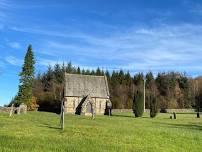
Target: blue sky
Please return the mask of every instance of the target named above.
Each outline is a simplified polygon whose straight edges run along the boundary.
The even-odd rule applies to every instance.
[[[78,65],[84,68],[94,69],[99,66],[104,69],[113,70],[122,69],[131,73],[153,71],[154,73],[172,70],[182,72],[186,71],[187,75],[195,77],[202,74],[202,0],[102,0],[38,0],[31,1],[23,0],[0,0],[0,98],[0,106],[8,103],[12,97],[16,94],[18,86],[18,76],[28,44],[32,44],[36,60],[36,71],[45,71],[48,64],[53,65],[57,63],[67,62],[71,61],[74,65]]]

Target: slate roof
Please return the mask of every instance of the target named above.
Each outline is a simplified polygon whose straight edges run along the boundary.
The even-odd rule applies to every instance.
[[[108,98],[109,98],[109,91],[108,87],[107,78],[104,76],[96,76],[88,75],[74,74],[70,74],[66,73],[65,76],[65,89],[64,96],[79,97],[81,97],[85,95],[90,95],[91,97]]]

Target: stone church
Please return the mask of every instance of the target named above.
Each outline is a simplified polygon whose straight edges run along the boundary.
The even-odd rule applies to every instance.
[[[93,113],[97,115],[103,115],[107,113],[108,113],[108,108],[111,108],[111,102],[109,96],[110,96],[109,91],[108,84],[106,76],[98,76],[88,75],[74,74],[70,74],[66,73],[65,76],[64,100],[64,107],[65,113],[69,113],[83,115],[90,115]]]

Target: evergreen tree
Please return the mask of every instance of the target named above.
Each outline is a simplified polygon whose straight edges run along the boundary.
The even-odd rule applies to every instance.
[[[125,84],[130,86],[132,82],[131,76],[128,70],[127,73],[125,75]]]
[[[47,72],[43,74],[45,75],[42,76],[42,82],[44,90],[45,91],[49,91],[53,88],[53,84],[54,76],[53,70],[49,64]]]
[[[120,70],[118,74],[119,79],[119,83],[122,84],[123,84],[124,80],[124,74],[123,70]]]
[[[55,64],[54,69],[54,75],[57,83],[63,83],[64,79],[64,73],[60,65],[61,64],[56,63],[58,64]]]
[[[85,75],[90,75],[91,73],[89,69],[88,68],[85,72]]]
[[[82,69],[81,74],[85,75],[85,73],[86,73],[84,69]]]
[[[99,67],[96,69],[96,74],[97,76],[101,76],[102,74],[102,73]]]
[[[28,105],[28,106],[31,105],[32,99],[32,87],[34,79],[34,69],[35,71],[34,64],[35,64],[34,55],[32,50],[32,46],[30,45],[29,44],[26,55],[25,56],[24,63],[22,69],[22,70],[19,75],[20,77],[20,81],[18,94],[16,98],[16,104],[18,105],[22,103],[24,103]]]
[[[133,105],[133,111],[135,115],[135,117],[141,117],[143,115],[144,109],[143,94],[142,92],[138,91],[137,91],[134,96]]]
[[[81,71],[79,66],[77,69],[77,74],[81,74]]]
[[[152,95],[150,95],[150,117],[153,118],[157,115],[158,109],[157,100],[156,96]]]
[[[69,62],[66,68],[66,72],[68,73],[72,73],[72,68],[73,70],[72,64],[73,63]]]
[[[146,83],[149,84],[150,82],[150,81],[154,80],[154,78],[152,72],[150,72],[146,74]]]
[[[139,73],[135,75],[134,78],[134,84],[138,86],[141,85],[143,85],[144,80],[144,76],[143,73]]]
[[[91,72],[91,75],[95,75],[95,71],[93,69]]]
[[[105,72],[105,75],[107,78],[109,85],[110,83],[110,74],[108,70]]]
[[[65,69],[65,63],[63,62],[62,67],[62,71],[64,74],[66,70]]]

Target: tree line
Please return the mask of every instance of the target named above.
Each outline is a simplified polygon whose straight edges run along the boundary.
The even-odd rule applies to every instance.
[[[104,71],[99,68],[95,70],[83,69],[73,66],[71,62],[66,65],[55,64],[53,67],[49,66],[47,71],[43,73],[38,73],[34,80],[33,87],[33,94],[37,101],[37,104],[39,104],[39,110],[53,111],[57,111],[60,107],[60,103],[62,96],[61,92],[62,92],[64,85],[64,73],[91,75],[95,75],[99,76],[106,75],[108,82],[110,94],[110,98],[112,102],[114,109],[132,109],[134,97],[138,94],[143,94],[144,77],[143,73],[138,73],[133,76],[128,72],[124,72],[123,70],[108,72],[110,71]],[[152,101],[157,100],[156,106],[161,109],[174,108],[194,108],[201,105],[202,93],[199,88],[200,84],[197,85],[198,82],[195,79],[189,78],[184,74],[173,72],[163,73],[159,73],[155,78],[152,72],[148,72],[145,77],[146,81],[146,108],[150,108]]]
[[[144,82],[145,79],[146,93],[146,100],[145,105],[147,109],[149,108],[155,113],[151,114],[155,116],[156,109],[161,109],[162,111],[168,108],[196,108],[200,110],[200,108],[202,105],[202,78],[200,77],[193,79],[188,77],[184,74],[176,72],[159,73],[154,77],[153,72],[148,72],[144,77],[143,73],[138,73],[132,76],[129,72],[125,72],[122,70],[109,72],[108,70],[104,71],[98,67],[96,70],[82,69],[78,67],[73,66],[70,61],[68,64],[56,64],[53,66],[49,66],[47,70],[43,73],[38,72],[35,76],[35,70],[34,63],[35,65],[34,55],[32,51],[32,46],[29,44],[22,69],[19,75],[20,79],[19,89],[17,94],[15,98],[11,101],[10,106],[13,102],[17,105],[23,103],[27,104],[30,110],[35,109],[39,106],[39,110],[47,111],[60,112],[60,105],[62,98],[62,94],[64,86],[65,73],[89,75],[95,75],[99,76],[106,75],[108,82],[110,94],[110,98],[114,109],[129,109],[133,108],[135,114],[141,113],[141,111],[136,111],[135,107],[139,104],[140,108],[143,104],[136,101],[142,101],[143,96]]]

